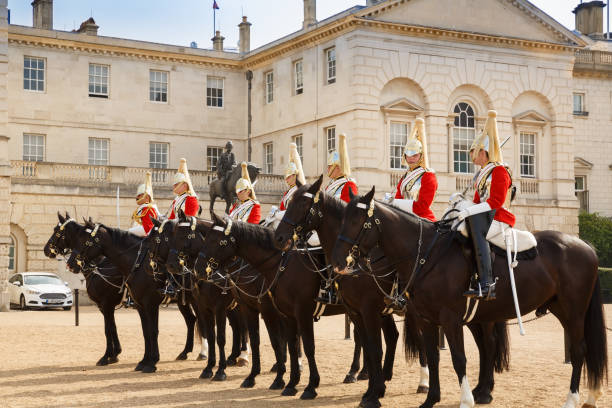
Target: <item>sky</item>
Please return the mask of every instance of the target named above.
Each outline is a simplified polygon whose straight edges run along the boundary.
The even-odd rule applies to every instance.
[[[212,0],[54,0],[54,29],[70,31],[79,27],[81,22],[92,16],[100,27],[99,35],[187,46],[194,40],[200,48],[212,48],[211,38],[214,36]],[[216,0],[220,8],[216,13],[216,26],[225,38],[224,47],[236,47],[238,40],[238,26],[242,15],[246,15],[251,23],[251,50],[301,29],[303,19],[303,0]],[[573,10],[581,0],[531,0],[532,3],[572,31],[575,27]],[[317,20],[322,20],[355,5],[365,5],[366,0],[317,0]],[[8,7],[11,11],[11,24],[32,26],[32,13],[31,0],[8,0]]]

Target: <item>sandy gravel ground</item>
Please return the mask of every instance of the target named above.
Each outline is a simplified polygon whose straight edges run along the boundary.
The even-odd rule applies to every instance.
[[[74,327],[74,312],[54,311],[16,311],[0,314],[0,407],[286,407],[356,407],[366,387],[366,382],[347,385],[341,383],[347,371],[352,355],[352,343],[343,339],[343,317],[324,318],[315,325],[317,356],[321,377],[318,399],[305,402],[292,397],[280,397],[279,392],[267,390],[274,376],[267,372],[273,363],[273,354],[262,323],[263,363],[265,374],[259,376],[254,389],[240,389],[239,385],[250,368],[228,368],[228,381],[220,383],[197,379],[204,363],[194,360],[195,352],[188,361],[172,361],[184,345],[185,327],[177,308],[171,307],[160,312],[160,342],[161,360],[156,374],[143,374],[132,370],[143,354],[143,343],[138,315],[134,310],[118,310],[117,325],[123,349],[119,363],[105,367],[96,367],[95,363],[105,350],[102,315],[93,307],[81,308],[81,326]],[[510,372],[497,376],[492,407],[562,407],[568,391],[571,366],[563,363],[563,332],[557,320],[550,315],[526,325],[527,336],[520,337],[516,326],[511,327],[512,368]],[[381,401],[385,407],[416,407],[424,400],[424,396],[415,394],[418,378],[418,364],[408,365],[399,350],[393,381],[388,383],[386,397]],[[441,352],[441,372],[442,400],[438,408],[458,407],[459,388],[447,349]],[[476,348],[471,337],[467,334],[468,373],[471,385],[476,383],[478,362]],[[599,407],[612,407],[612,390],[607,388]],[[607,325],[612,328],[612,306],[606,305]],[[307,382],[307,370],[298,388],[300,392]],[[581,391],[582,402],[587,398],[584,386]],[[609,341],[608,353],[612,356],[612,348]]]

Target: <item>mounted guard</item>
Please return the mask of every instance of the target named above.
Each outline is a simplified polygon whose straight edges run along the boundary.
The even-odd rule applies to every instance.
[[[403,156],[402,163],[408,166],[408,170],[400,180],[397,186],[394,199],[389,203],[397,208],[434,222],[436,221],[435,215],[430,208],[437,191],[438,185],[435,171],[429,168],[427,148],[427,142],[423,118],[417,118],[413,129],[405,147]]]
[[[239,201],[232,206],[229,215],[230,218],[254,224],[259,224],[261,216],[261,210],[260,205],[256,198],[253,185],[250,179],[246,162],[241,162],[242,172],[242,176],[236,183],[235,190],[238,197]]]
[[[186,159],[181,158],[178,170],[174,176],[173,191],[176,195],[168,211],[167,219],[173,219],[177,218],[178,209],[182,209],[187,216],[198,216],[200,208],[197,195],[195,193],[188,171]]]
[[[144,184],[140,184],[137,189],[136,200],[138,207],[132,215],[133,223],[132,227],[128,231],[133,234],[142,237],[146,236],[153,227],[152,218],[158,219],[159,210],[153,200],[152,179],[152,173],[147,171]]]
[[[354,179],[350,178],[351,170],[346,139],[346,135],[343,133],[339,135],[339,149],[330,153],[327,164],[327,173],[330,181],[326,187],[325,192],[348,203],[350,200],[349,189],[353,195],[357,195],[358,189]]]
[[[457,217],[459,221],[465,220],[472,241],[479,282],[476,288],[471,287],[463,294],[468,297],[484,298],[486,300],[495,300],[495,282],[492,275],[492,266],[490,248],[487,238],[502,233],[508,228],[512,228],[515,223],[515,217],[508,209],[510,195],[508,193],[512,186],[511,172],[507,165],[503,165],[496,120],[497,113],[489,110],[483,133],[471,143],[470,156],[474,164],[480,166],[480,171],[476,174],[474,186],[475,192],[473,200],[474,204],[460,211]]]

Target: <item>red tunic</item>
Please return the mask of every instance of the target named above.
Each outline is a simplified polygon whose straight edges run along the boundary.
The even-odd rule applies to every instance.
[[[346,202],[346,203],[350,202],[351,199],[349,194],[349,190],[351,190],[353,195],[357,195],[358,193],[358,189],[355,183],[354,182],[349,180],[344,185],[341,192],[340,199]]]
[[[434,172],[427,171],[421,176],[420,183],[420,188],[417,199],[413,201],[413,213],[420,217],[425,218],[433,222],[436,222],[436,217],[430,207],[434,199],[438,186],[437,179]],[[401,178],[397,186],[395,199],[403,199],[405,198],[401,189],[403,178]]]
[[[142,217],[140,218],[144,230],[147,235],[153,227],[152,217],[153,218],[157,219],[158,215],[154,207],[152,206],[144,209],[142,213]]]
[[[181,206],[186,216],[196,216],[198,212],[199,206],[198,200],[196,196],[190,195],[186,197]],[[181,195],[173,200],[171,207],[171,212],[168,219],[176,219],[175,207],[177,200],[181,200]]]
[[[259,203],[258,202],[254,202],[249,211],[247,220],[246,221],[247,223],[258,224],[260,224],[259,223],[261,219],[261,207]],[[229,216],[232,217],[232,214],[239,204],[237,203],[236,203],[231,207]]]
[[[486,201],[490,206],[491,208],[496,210],[494,218],[496,220],[507,224],[512,227],[514,226],[516,220],[513,214],[503,207],[509,190],[511,186],[511,178],[504,166],[500,165],[494,168],[491,173],[491,177],[489,197]],[[474,203],[479,204],[481,200],[477,190],[474,196]]]

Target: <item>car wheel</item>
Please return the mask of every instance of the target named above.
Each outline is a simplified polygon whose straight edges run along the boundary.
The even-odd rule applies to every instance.
[[[71,310],[71,306],[64,306],[63,309],[65,311],[69,311]]]
[[[21,295],[20,299],[20,303],[19,303],[21,311],[22,310],[27,310],[27,307],[24,295]]]

